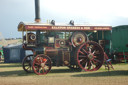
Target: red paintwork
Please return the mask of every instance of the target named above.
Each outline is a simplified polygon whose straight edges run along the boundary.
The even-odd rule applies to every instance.
[[[44,30],[44,31],[48,30],[52,31],[53,30],[58,30],[61,31],[59,30],[64,31],[70,31],[83,30],[111,30],[112,29],[111,26],[46,26],[42,25],[44,26],[36,25],[25,25],[25,29],[30,30],[34,30],[32,31],[37,30]]]
[[[43,62],[46,62],[47,60],[48,59],[43,59]]]
[[[123,52],[119,52],[118,55],[124,55]],[[128,55],[128,52],[125,52],[125,55]]]
[[[127,58],[122,57],[118,59],[122,60],[126,60],[124,59],[128,60],[128,58]]]
[[[36,55],[36,52],[31,48],[26,48],[26,46],[24,44],[23,47],[25,50],[31,50],[33,53],[33,55]]]

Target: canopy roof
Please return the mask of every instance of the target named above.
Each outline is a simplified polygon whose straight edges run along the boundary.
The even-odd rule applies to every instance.
[[[94,30],[110,30],[113,28],[111,26],[101,25],[93,25],[79,24],[72,25],[70,24],[55,24],[57,25],[48,24],[44,23],[46,24],[42,23],[35,23],[37,22],[33,23],[30,23],[20,22],[18,26],[18,31],[34,31],[38,30],[45,31],[84,31],[89,30],[87,31],[91,30],[89,31]]]

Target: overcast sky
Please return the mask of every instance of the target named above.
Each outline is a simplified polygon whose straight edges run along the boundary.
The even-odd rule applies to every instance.
[[[99,24],[107,24],[113,26],[124,25],[128,25],[128,10],[127,12],[128,6],[128,0],[40,0],[40,4],[41,8],[40,7],[41,17],[41,22],[45,23],[48,20],[52,20],[52,19],[59,23],[67,23],[71,20],[74,20],[74,22],[79,24],[80,23]],[[9,38],[14,37],[12,38],[17,38],[21,37],[21,32],[20,34],[17,30],[17,27],[20,21],[30,22],[34,22],[35,16],[35,8],[34,1],[36,0],[0,0],[0,31],[3,35],[5,38]]]

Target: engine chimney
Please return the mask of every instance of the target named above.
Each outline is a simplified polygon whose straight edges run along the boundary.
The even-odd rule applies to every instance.
[[[40,16],[40,1],[39,0],[35,0],[35,22],[40,22],[41,21]]]

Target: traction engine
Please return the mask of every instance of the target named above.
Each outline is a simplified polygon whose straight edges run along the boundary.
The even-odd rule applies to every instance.
[[[23,40],[23,48],[26,50],[31,50],[33,53],[31,55],[27,55],[23,60],[23,67],[24,71],[29,72],[34,72],[39,75],[47,74],[51,69],[52,66],[66,66],[70,68],[70,69],[77,70],[94,71],[98,70],[102,65],[104,61],[104,51],[102,47],[97,43],[93,41],[90,41],[88,37],[89,35],[85,32],[93,32],[101,30],[99,31],[111,30],[111,26],[96,26],[80,25],[74,24],[74,21],[72,20],[68,23],[70,24],[62,25],[56,24],[54,20],[53,19],[50,23],[46,23],[46,24],[40,22],[40,20],[39,16],[36,16],[35,23],[28,23],[20,22],[18,26],[18,31],[20,31],[22,32]],[[38,13],[38,7],[40,6],[37,6],[39,2],[38,1],[40,0],[35,0],[36,2],[36,15],[40,15]]]
[[[86,31],[91,31],[93,32],[97,27],[97,29],[102,28],[102,30],[111,29],[110,27],[100,27],[91,26],[93,27],[81,26],[56,26],[51,24],[47,25],[43,24],[37,25],[39,24],[34,23],[34,25],[32,24],[28,24],[21,22],[18,27],[18,30],[23,32],[23,48],[26,50],[30,50],[34,53],[33,54],[26,56],[23,61],[23,68],[26,72],[30,72],[34,71],[35,73],[40,75],[43,74],[47,74],[50,70],[52,65],[53,66],[67,66],[71,69],[77,70],[81,70],[82,69],[86,71],[95,71],[99,69],[102,65],[104,61],[104,51],[102,47],[97,43],[93,41],[90,41],[87,34],[86,35]],[[24,32],[26,32],[25,36],[24,33]],[[86,28],[90,28],[89,30]],[[78,28],[80,29],[75,29]]]

